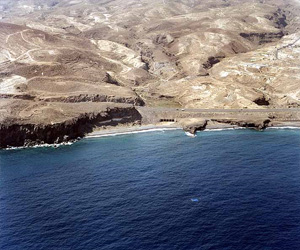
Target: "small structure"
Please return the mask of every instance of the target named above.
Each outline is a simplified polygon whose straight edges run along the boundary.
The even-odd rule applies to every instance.
[[[160,122],[176,122],[176,120],[174,119],[160,119]]]

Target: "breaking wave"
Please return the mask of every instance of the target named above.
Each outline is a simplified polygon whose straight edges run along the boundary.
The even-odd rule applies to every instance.
[[[9,147],[3,150],[18,150],[22,149],[37,148],[57,148],[63,146],[70,146],[74,144],[76,142],[74,141],[72,142],[67,142],[52,144],[42,144],[31,146],[27,146],[13,147]]]

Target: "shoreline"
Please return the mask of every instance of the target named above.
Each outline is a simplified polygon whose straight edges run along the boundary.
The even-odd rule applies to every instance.
[[[252,128],[248,128],[235,125],[225,124],[221,124],[208,125],[204,130],[198,131],[193,135],[183,129],[183,127],[178,124],[174,123],[168,124],[159,124],[137,125],[121,125],[114,127],[108,127],[99,129],[92,132],[88,134],[81,139],[72,141],[53,144],[39,144],[32,146],[28,146],[12,147],[1,149],[4,150],[19,150],[24,149],[47,148],[58,148],[62,146],[71,146],[75,143],[83,139],[90,139],[106,137],[113,137],[115,136],[126,135],[144,133],[163,131],[167,131],[182,130],[187,136],[192,137],[196,137],[198,133],[206,132],[223,131],[239,130],[248,129],[254,129]],[[290,122],[286,122],[270,126],[265,129],[268,130],[285,130],[300,130],[300,123]]]
[[[42,145],[52,145],[56,144],[56,147],[62,143],[74,142],[83,138],[87,138],[111,136],[167,130],[182,129],[190,135],[195,135],[196,131],[211,130],[238,129],[239,127],[263,130],[269,127],[300,127],[300,108],[292,113],[286,113],[281,110],[277,112],[270,110],[266,113],[260,111],[254,112],[245,111],[217,110],[185,110],[181,110],[169,108],[160,109],[152,108],[144,108],[132,106],[117,106],[112,108],[106,107],[106,111],[101,105],[102,109],[95,111],[83,114],[71,119],[64,119],[57,122],[48,122],[42,123],[23,121],[8,121],[0,126],[0,148],[31,147]]]
[[[104,137],[114,136],[130,134],[143,133],[159,131],[181,130],[183,128],[177,125],[160,125],[150,124],[148,125],[143,125],[137,126],[139,125],[131,126],[123,126],[111,127],[104,129],[96,130],[86,135],[83,139],[95,138]]]
[[[183,127],[175,123],[169,124],[156,124],[127,126],[123,126],[109,127],[110,128],[96,130],[86,135],[83,139],[88,139],[106,137],[124,135],[142,133],[152,132],[159,131],[165,131],[180,130],[184,131]],[[220,131],[233,130],[250,129],[254,128],[248,128],[235,125],[225,124],[219,124],[217,125],[208,125],[205,129],[201,131],[197,131],[197,133],[202,132]],[[273,129],[300,129],[300,123],[286,123],[284,124],[275,124],[277,125],[267,127],[266,130]]]

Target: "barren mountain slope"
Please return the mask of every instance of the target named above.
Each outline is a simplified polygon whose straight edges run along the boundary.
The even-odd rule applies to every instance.
[[[299,81],[300,8],[297,1],[271,0],[134,0],[129,1],[117,0],[12,0],[0,0],[0,91],[1,105],[7,105],[0,107],[2,122],[15,116],[15,123],[22,121],[22,110],[38,113],[37,109],[47,106],[47,114],[35,119],[26,118],[26,123],[43,124],[49,116],[52,123],[59,122],[55,119],[58,106],[69,105],[62,113],[68,119],[90,111],[88,107],[91,102],[107,105],[112,108],[118,103],[129,105],[164,106],[199,108],[229,108],[296,107],[300,106]],[[71,112],[69,106],[75,104],[77,112]],[[14,105],[14,109],[6,108]]]

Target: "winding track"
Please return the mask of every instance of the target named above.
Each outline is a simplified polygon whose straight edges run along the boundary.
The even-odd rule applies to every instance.
[[[295,41],[286,45],[281,46],[280,48],[276,49],[275,55],[276,59],[280,59],[278,58],[279,54],[279,50],[280,51],[284,49],[289,47],[293,47],[300,39],[300,37],[299,37],[295,40],[293,40]]]

